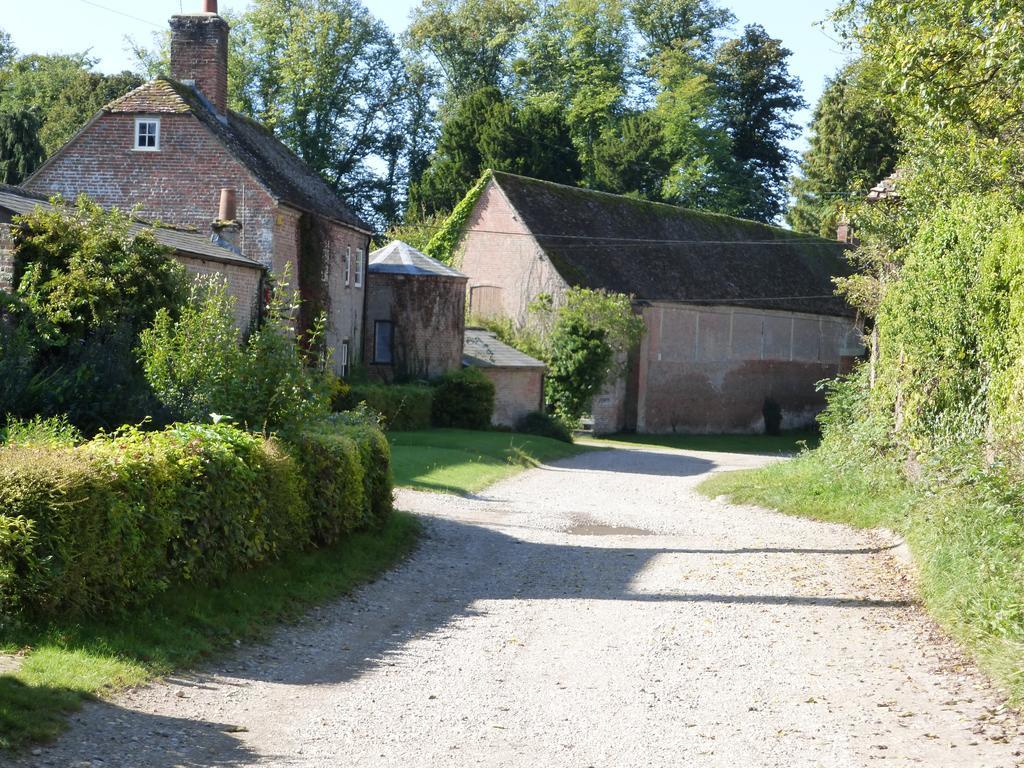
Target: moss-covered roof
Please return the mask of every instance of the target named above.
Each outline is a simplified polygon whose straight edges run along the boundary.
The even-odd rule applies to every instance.
[[[103,107],[105,112],[154,114],[163,113],[192,113],[267,189],[275,198],[287,204],[368,231],[372,228],[347,207],[335,191],[310,167],[262,125],[232,110],[225,116],[218,116],[196,90],[185,84],[166,78],[159,78],[146,83]]]
[[[537,180],[496,171],[492,176],[562,277],[572,285],[629,294],[640,300],[743,306],[841,316],[853,315],[853,309],[834,293],[832,277],[850,274],[843,244],[750,221]]]

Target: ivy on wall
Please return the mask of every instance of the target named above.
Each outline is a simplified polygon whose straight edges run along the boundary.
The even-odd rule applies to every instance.
[[[492,172],[489,168],[482,174],[480,178],[455,207],[451,213],[427,244],[424,250],[425,254],[452,266],[455,258],[455,251],[461,239],[470,216],[487,184],[492,178]]]

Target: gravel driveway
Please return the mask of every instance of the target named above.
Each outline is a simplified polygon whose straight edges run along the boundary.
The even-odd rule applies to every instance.
[[[212,670],[162,682],[83,709],[64,738],[16,765],[197,766],[463,766],[619,768],[628,766],[827,767],[890,765],[997,768],[1019,765],[1024,744],[1020,723],[917,608],[893,542],[872,534],[703,499],[692,488],[708,472],[761,464],[765,458],[627,448],[589,454],[520,475],[470,499],[401,491],[398,505],[428,519],[428,537],[412,560],[352,598],[316,611],[304,625],[283,629],[270,644],[244,649]]]

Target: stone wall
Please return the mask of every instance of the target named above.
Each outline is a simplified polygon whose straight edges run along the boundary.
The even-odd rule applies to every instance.
[[[543,409],[543,390],[544,368],[517,367],[513,368],[482,367],[478,368],[495,384],[495,408],[492,420],[493,425],[500,426],[514,427],[521,418],[529,413]]]
[[[373,377],[386,381],[436,378],[444,373],[461,367],[464,341],[465,319],[466,278],[458,277],[395,274],[375,272],[370,274],[367,295],[364,339],[365,360]],[[395,361],[390,365],[374,364],[374,321],[391,321],[394,325],[393,353]]]

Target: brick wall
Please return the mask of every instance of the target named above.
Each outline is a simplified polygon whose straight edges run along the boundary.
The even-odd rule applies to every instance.
[[[11,240],[9,226],[5,224],[0,224],[0,291],[10,292],[13,288],[13,256],[12,252],[13,246]]]
[[[413,379],[431,379],[461,367],[464,339],[466,278],[378,273],[372,273],[368,280],[364,341],[365,359],[373,376],[386,381]],[[392,321],[394,333],[393,345],[394,361],[393,365],[373,365],[375,321]]]
[[[237,327],[244,332],[252,327],[258,312],[263,271],[258,268],[199,259],[182,253],[176,253],[175,257],[184,267],[191,278],[203,277],[216,274],[225,278],[229,295],[235,299],[234,313]]]
[[[723,307],[697,307],[659,302],[643,309],[647,329],[637,360],[637,431],[652,433],[683,432],[757,432],[763,429],[762,409],[766,398],[782,406],[785,429],[809,425],[824,405],[823,394],[816,391],[816,382],[840,374],[846,359],[862,351],[858,329],[851,319],[763,310]]]
[[[501,368],[481,367],[480,370],[495,384],[495,410],[491,422],[496,426],[514,427],[521,418],[531,412],[543,409],[543,385],[544,369],[519,367],[515,368]]]
[[[456,253],[457,268],[469,277],[468,288],[471,315],[481,317],[503,314],[519,323],[526,320],[528,303],[538,294],[544,292],[557,295],[569,287],[558,275],[495,182],[491,181],[482,194],[468,222],[467,231]]]
[[[170,56],[171,76],[178,81],[193,80],[197,87],[221,115],[226,113],[228,94],[228,84],[227,80],[229,27],[226,21],[218,16],[193,14],[173,16],[170,21],[172,32]]]
[[[46,194],[58,193],[70,199],[84,192],[101,205],[128,210],[137,205],[142,218],[195,229],[207,234],[218,213],[221,187],[235,188],[241,225],[240,248],[245,256],[273,268],[274,232],[277,203],[251,175],[191,114],[165,113],[160,115],[160,151],[134,151],[135,114],[109,113],[103,115],[24,185],[29,190]]]

